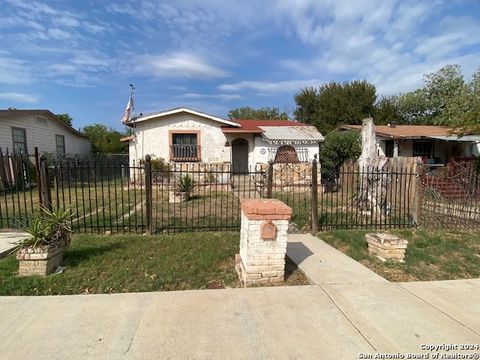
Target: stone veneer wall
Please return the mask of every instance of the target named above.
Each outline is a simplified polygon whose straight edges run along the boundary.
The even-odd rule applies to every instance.
[[[291,208],[280,201],[275,199],[250,199],[242,201],[241,207],[242,211],[241,220],[240,249],[240,254],[238,258],[237,270],[241,280],[245,286],[259,284],[283,282],[285,273],[285,260],[287,244],[287,238],[288,224],[292,212]]]
[[[29,247],[20,250],[17,254],[16,257],[19,262],[19,275],[22,276],[39,275],[44,276],[54,272],[57,267],[63,262],[63,248],[38,247],[35,249]]]

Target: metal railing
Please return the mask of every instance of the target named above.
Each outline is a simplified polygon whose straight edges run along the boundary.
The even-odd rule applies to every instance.
[[[105,161],[84,162],[50,161],[44,157],[4,153],[0,151],[0,228],[22,226],[41,214],[41,206],[72,209],[71,225],[75,232],[116,233],[164,233],[183,231],[236,230],[240,228],[240,200],[250,198],[275,198],[284,202],[293,209],[291,231],[310,231],[334,229],[377,229],[402,228],[425,224],[439,224],[438,217],[444,218],[446,227],[453,217],[464,217],[469,224],[480,228],[480,215],[477,196],[462,200],[463,205],[437,196],[422,184],[422,177],[410,168],[394,167],[380,170],[373,168],[360,169],[357,164],[343,167],[333,173],[327,173],[315,163],[295,163],[263,164],[239,174],[233,173],[230,164],[181,163],[152,168],[153,163],[148,156],[137,167]]]
[[[194,162],[201,160],[201,145],[184,145],[174,144],[170,146],[170,158],[172,161],[187,162],[191,161]]]

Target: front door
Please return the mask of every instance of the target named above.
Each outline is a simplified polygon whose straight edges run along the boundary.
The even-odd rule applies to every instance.
[[[232,142],[232,169],[234,173],[244,173],[248,171],[248,141],[244,139],[240,138],[236,139]]]

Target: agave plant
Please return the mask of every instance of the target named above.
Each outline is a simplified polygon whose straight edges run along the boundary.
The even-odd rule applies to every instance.
[[[26,247],[30,247],[37,248],[35,247],[46,245],[46,236],[48,232],[48,228],[44,222],[39,218],[35,218],[30,222],[28,226],[23,229],[27,232],[30,236],[17,243],[16,247],[12,251],[12,253],[20,250]]]
[[[18,244],[12,252],[18,251],[27,247],[33,247],[33,248],[46,246],[57,247],[62,247],[66,248],[69,245],[71,237],[71,228],[68,226],[68,222],[73,215],[70,210],[60,210],[62,209],[49,210],[43,207],[44,217],[33,219],[25,229],[25,230],[30,236],[18,243]]]
[[[70,244],[71,236],[72,231],[68,224],[69,220],[72,218],[73,214],[70,209],[63,210],[59,209],[52,210],[44,209],[45,218],[44,219],[48,230],[47,239],[50,245],[55,246],[59,246],[66,247]]]
[[[188,174],[184,174],[186,175],[181,176],[177,184],[177,191],[179,192],[186,193],[188,197],[195,186],[193,178]]]

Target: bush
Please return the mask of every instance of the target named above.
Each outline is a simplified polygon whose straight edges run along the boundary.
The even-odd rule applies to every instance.
[[[332,131],[326,135],[324,144],[322,144],[319,156],[322,172],[322,174],[334,173],[346,160],[357,160],[361,153],[361,138],[360,134],[354,131]]]
[[[152,157],[151,160],[152,177],[154,181],[161,181],[165,179],[166,180],[170,179],[171,175],[171,164],[167,162],[162,158],[156,158]]]

